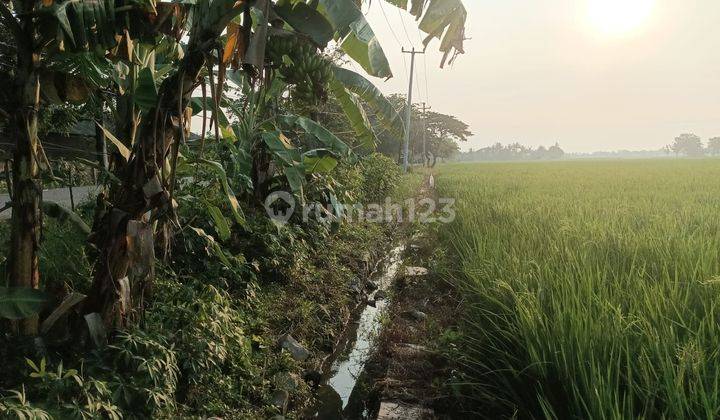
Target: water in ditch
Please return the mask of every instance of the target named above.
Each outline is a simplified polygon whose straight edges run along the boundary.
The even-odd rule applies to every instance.
[[[370,414],[367,403],[369,384],[363,380],[368,375],[363,372],[367,362],[370,357],[381,326],[381,317],[387,305],[386,299],[376,300],[375,306],[366,306],[349,332],[346,344],[332,363],[325,375],[325,381],[317,392],[318,403],[310,417],[321,419],[362,419],[369,418]],[[373,278],[378,287],[378,291],[387,291],[391,286],[399,269],[404,248],[398,247],[391,251],[380,274]]]

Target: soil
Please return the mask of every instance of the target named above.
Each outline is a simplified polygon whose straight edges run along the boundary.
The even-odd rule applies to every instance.
[[[432,269],[436,242],[433,230],[428,227],[420,227],[420,232],[414,234],[406,251],[405,261],[409,266],[430,267],[428,275],[413,276],[399,275],[392,289],[391,304],[388,309],[384,328],[380,334],[376,351],[367,372],[374,378],[374,412],[382,411],[379,418],[408,419],[433,419],[458,418],[453,409],[453,399],[448,386],[452,373],[452,364],[444,355],[441,342],[444,332],[453,327],[459,318],[459,307],[456,292]],[[420,196],[430,196],[434,193],[427,182]]]

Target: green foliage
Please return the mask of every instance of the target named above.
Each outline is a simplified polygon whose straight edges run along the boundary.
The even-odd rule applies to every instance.
[[[334,29],[330,23],[314,8],[303,1],[295,0],[279,0],[273,7],[274,11],[293,28],[300,33],[306,34],[319,46],[324,47],[333,39]]]
[[[32,392],[14,392],[0,400],[0,412],[42,418],[161,418],[218,415],[230,418],[260,417],[272,388],[263,374],[273,369],[300,370],[285,354],[267,350],[282,326],[284,330],[305,320],[295,333],[316,349],[327,349],[334,341],[351,302],[346,289],[357,268],[350,266],[366,252],[379,252],[374,242],[383,235],[380,227],[350,229],[345,243],[330,234],[344,228],[312,220],[307,224],[280,228],[267,220],[249,194],[261,189],[255,166],[269,155],[279,167],[264,167],[270,187],[290,186],[311,200],[336,204],[339,196],[381,195],[390,192],[399,172],[374,155],[368,165],[383,171],[381,184],[349,166],[354,156],[350,147],[326,129],[307,117],[276,117],[285,113],[283,81],[275,80],[263,87],[255,77],[239,101],[217,99],[234,110],[237,123],[233,124],[213,106],[222,137],[215,139],[206,156],[192,153],[185,145],[176,174],[158,162],[165,175],[179,176],[176,194],[179,224],[173,236],[174,248],[152,288],[142,298],[141,323],[112,334],[109,344],[88,356],[84,342],[64,342],[40,362],[28,362],[29,375],[23,382]],[[230,21],[243,11],[242,1],[201,0],[164,9],[150,0],[122,6],[116,19],[114,2],[80,0],[38,4],[37,22],[44,36],[42,53],[44,69],[79,79],[75,99],[108,91],[118,137],[108,136],[131,163],[147,156],[147,135],[164,131],[150,121],[183,122],[167,118],[178,111],[161,107],[177,96],[183,69],[197,71]],[[290,26],[307,30],[314,42],[323,43],[334,33],[345,50],[375,75],[391,75],[383,52],[354,1],[316,3],[278,2]],[[71,290],[87,290],[91,273],[85,254],[84,237],[50,221],[42,245],[43,284],[58,299]],[[325,98],[328,83],[334,76],[327,58],[319,54],[314,44],[306,42],[282,49],[272,58],[285,82],[295,85],[296,98],[308,105]],[[382,97],[366,81],[350,74],[343,90],[359,105],[359,99],[382,105]],[[141,184],[142,174],[116,160],[116,172],[125,186]],[[277,309],[268,315],[257,301],[258,282],[272,290],[264,304]],[[269,28],[256,18],[250,48],[257,53],[256,43]],[[194,112],[209,108],[207,98],[193,101]],[[184,39],[185,22],[190,29],[189,42],[181,48],[173,39]],[[173,26],[173,38],[160,35],[160,27]],[[177,141],[178,126],[161,141]],[[52,118],[45,125],[61,127],[62,118]],[[134,130],[126,126],[139,126],[140,138],[130,138]],[[292,306],[291,320],[280,308]],[[69,239],[63,247],[58,243],[65,232]],[[56,360],[73,361],[71,370]],[[123,195],[111,188],[110,200]],[[323,14],[334,23],[320,24]],[[160,104],[157,115],[146,115]],[[91,111],[82,117],[99,117]],[[74,337],[82,332],[66,331]]]
[[[0,414],[5,418],[31,419],[42,420],[50,420],[52,417],[44,410],[40,408],[32,406],[27,399],[24,388],[20,391],[10,391],[6,396],[0,396]]]
[[[405,129],[402,118],[393,105],[380,91],[380,90],[369,81],[357,73],[337,66],[333,68],[334,79],[348,91],[364,101],[376,115],[381,124],[394,135],[401,139],[404,135]],[[360,122],[357,121],[359,109],[358,111],[352,101],[344,100],[340,97],[340,103],[354,127]],[[358,131],[357,135],[363,135],[362,131]],[[340,89],[337,86],[335,90]]]
[[[62,362],[53,368],[44,357],[38,363],[26,358],[26,363],[29,370],[27,383],[32,392],[32,397],[36,403],[30,403],[31,396],[26,394],[26,388],[24,384],[21,391],[12,391],[4,397],[0,398],[0,414],[13,418],[42,419],[60,418],[79,419],[84,419],[106,418],[114,420],[118,420],[123,417],[120,408],[113,402],[114,398],[110,383],[95,379],[85,379],[77,369],[65,369]]]
[[[441,39],[440,51],[444,53],[441,67],[447,59],[451,55],[450,63],[458,53],[464,53],[465,27],[465,22],[467,18],[467,13],[463,3],[459,0],[412,0],[410,4],[407,0],[385,0],[404,10],[410,5],[409,12],[420,21],[419,28],[430,35],[423,41],[426,47],[434,38]]]
[[[50,7],[41,9],[41,16],[48,18],[45,24],[54,23],[61,29],[64,36],[57,35],[56,41],[59,42],[65,39],[69,41],[69,45],[78,50],[86,50],[97,47],[99,52],[113,47],[118,43],[115,39],[115,2],[110,0],[97,1],[99,2],[85,1],[64,1],[52,2]]]
[[[38,290],[27,288],[18,288],[0,287],[0,318],[4,318],[14,320],[23,319],[38,314],[46,303],[47,299],[44,293]]]
[[[346,117],[349,124],[356,136],[356,142],[362,145],[365,149],[370,150],[374,149],[376,142],[376,135],[362,103],[357,95],[345,89],[343,85],[336,80],[332,80],[330,87],[336,100]]]
[[[373,154],[363,160],[362,164],[363,168],[364,182],[362,188],[364,200],[368,203],[384,203],[386,197],[390,196],[397,185],[401,175],[401,169],[394,160],[381,154]]]
[[[320,0],[318,9],[332,25],[336,33],[336,39],[345,53],[363,67],[365,71],[374,76],[388,78],[393,76],[387,59],[377,38],[365,18],[358,4],[353,0]]]
[[[124,412],[140,415],[158,414],[174,409],[179,367],[176,352],[173,345],[167,337],[150,329],[146,330],[136,329],[120,333],[106,349],[96,355],[97,359],[91,361],[95,368],[107,372],[110,377],[108,385],[116,402],[122,406]]]
[[[720,188],[705,181],[719,176],[720,168],[716,161],[647,161],[456,165],[443,167],[437,178],[438,195],[457,198],[457,221],[441,230],[444,246],[453,251],[447,266],[448,279],[459,287],[466,312],[452,357],[460,370],[455,389],[484,414],[494,417],[595,418],[715,418],[720,410],[718,347],[720,343],[716,318],[719,308],[720,243],[718,237],[707,233],[720,230],[716,209],[720,202]]]

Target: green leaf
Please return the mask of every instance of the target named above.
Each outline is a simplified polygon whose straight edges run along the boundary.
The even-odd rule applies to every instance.
[[[40,370],[36,363],[30,359],[29,358],[25,358],[26,362],[35,372],[39,372]]]
[[[412,0],[412,4],[411,6],[410,13],[414,16],[419,19],[421,16],[424,9],[425,5],[427,2],[427,0]]]
[[[261,136],[270,153],[281,166],[284,174],[292,191],[299,194],[303,195],[303,186],[305,182],[305,171],[303,163],[303,159],[299,152],[281,132],[263,132]]]
[[[284,167],[284,174],[293,192],[302,195],[303,193],[303,186],[305,182],[305,171],[303,165],[294,165],[296,166]]]
[[[467,13],[463,5],[460,0],[433,0],[426,12],[419,26],[421,30],[429,34],[423,43],[427,46],[433,38],[441,39],[440,51],[445,52],[441,66],[444,64],[448,56],[453,50],[463,54],[464,50],[465,26],[467,17]]]
[[[218,207],[208,204],[207,207],[208,212],[212,219],[217,233],[221,241],[226,241],[230,239],[231,235],[231,229],[229,224],[227,220],[222,213],[222,212]]]
[[[38,290],[29,288],[16,288],[0,287],[0,317],[13,320],[24,319],[39,313],[47,301],[46,295],[42,292]]]
[[[353,151],[345,143],[332,133],[316,122],[308,118],[294,115],[286,115],[277,117],[279,124],[290,127],[299,127],[307,133],[313,136],[327,148],[337,155],[344,157],[349,157]]]
[[[336,32],[339,44],[345,53],[363,67],[368,74],[378,77],[389,78],[393,76],[387,59],[374,32],[368,23],[358,5],[354,0],[320,0],[319,10],[333,26]]]
[[[208,252],[217,257],[226,267],[230,268],[233,266],[227,255],[225,253],[223,249],[212,236],[207,234],[204,230],[199,228],[195,228],[191,226],[190,229],[194,231],[199,237],[205,241],[207,248]]]
[[[385,0],[389,3],[393,5],[402,9],[406,9],[407,8],[408,0]]]
[[[243,214],[238,201],[230,185],[227,174],[223,167],[219,162],[204,159],[200,161],[205,165],[204,166],[216,174],[218,180],[221,184],[227,200],[232,212],[236,223],[244,227],[247,226],[246,220]]]
[[[158,100],[158,91],[154,75],[151,69],[147,67],[140,69],[138,80],[138,84],[134,96],[134,101],[143,112],[147,112],[156,107]]]
[[[371,124],[363,107],[357,95],[346,90],[344,86],[334,78],[330,83],[330,87],[333,94],[338,101],[351,127],[355,133],[358,141],[368,150],[374,150],[376,143],[376,135],[373,130]]]
[[[419,29],[428,34],[424,42],[425,47],[435,38],[441,39],[440,51],[444,53],[441,66],[445,64],[449,55],[455,55],[459,53],[464,53],[465,27],[467,18],[467,12],[461,0],[413,0],[409,12],[420,20]],[[408,4],[408,0],[384,0],[406,11]]]
[[[332,153],[324,149],[317,149],[303,154],[303,162],[306,174],[319,173],[331,173],[339,163]]]
[[[296,31],[308,36],[323,49],[333,38],[335,30],[327,19],[315,9],[309,6],[305,2],[298,0],[280,0],[274,7],[275,12]]]
[[[57,22],[66,37],[70,42],[67,46],[77,51],[87,51],[92,48],[98,51],[100,55],[117,44],[115,37],[115,0],[71,0],[60,2],[56,2],[50,7],[40,8],[40,15],[49,16]]]
[[[85,80],[96,89],[106,88],[113,79],[114,65],[109,60],[104,57],[99,57],[95,54],[90,52],[81,52],[75,53],[65,52],[54,56],[48,66],[49,69],[79,77]]]
[[[405,131],[403,119],[375,85],[359,74],[349,70],[337,66],[333,68],[334,79],[349,91],[359,96],[376,114],[385,128],[398,137],[403,137]]]
[[[261,136],[270,153],[286,166],[294,166],[301,162],[301,157],[298,151],[281,132],[264,132]]]

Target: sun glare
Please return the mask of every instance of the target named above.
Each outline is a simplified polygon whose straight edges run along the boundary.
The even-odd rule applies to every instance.
[[[619,36],[628,34],[637,30],[645,23],[652,13],[655,1],[653,0],[588,0],[588,15],[591,23],[595,29],[604,35],[611,36]]]

